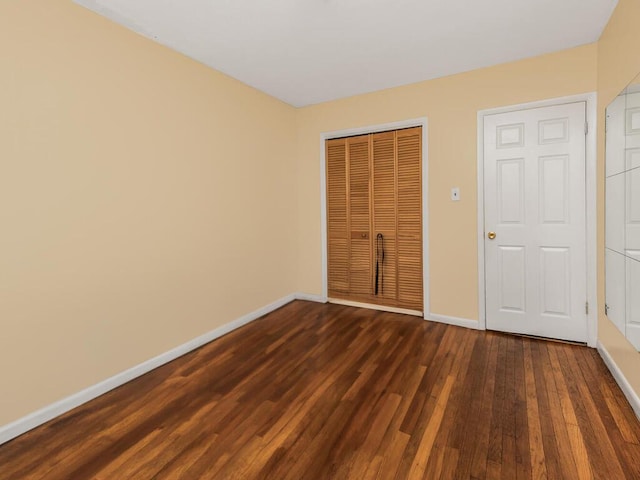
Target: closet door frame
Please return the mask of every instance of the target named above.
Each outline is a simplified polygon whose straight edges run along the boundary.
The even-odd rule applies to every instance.
[[[321,236],[322,258],[322,300],[326,301],[328,297],[328,260],[327,231],[327,198],[326,141],[338,138],[416,127],[422,127],[422,160],[421,164],[422,180],[422,252],[423,274],[422,278],[423,284],[423,318],[427,318],[430,312],[429,303],[429,279],[428,216],[428,121],[427,117],[401,121],[327,132],[323,132],[320,136],[321,202]],[[377,308],[391,311],[398,310],[391,307],[376,306]]]

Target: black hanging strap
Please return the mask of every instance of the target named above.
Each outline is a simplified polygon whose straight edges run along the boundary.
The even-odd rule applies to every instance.
[[[375,290],[375,295],[378,295],[378,290],[383,295],[384,270],[383,269],[385,252],[384,251],[384,238],[382,233],[378,233],[376,239],[376,267]]]

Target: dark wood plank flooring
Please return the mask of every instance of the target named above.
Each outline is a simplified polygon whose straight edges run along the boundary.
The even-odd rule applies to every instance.
[[[340,306],[297,301],[101,397],[0,447],[0,479],[19,479],[369,479],[640,479],[640,424],[595,349],[435,324],[413,317]]]

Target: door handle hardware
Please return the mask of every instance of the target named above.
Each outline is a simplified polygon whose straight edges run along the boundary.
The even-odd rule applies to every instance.
[[[496,233],[494,232],[489,232],[488,235],[487,235],[490,240],[492,240],[496,238]]]

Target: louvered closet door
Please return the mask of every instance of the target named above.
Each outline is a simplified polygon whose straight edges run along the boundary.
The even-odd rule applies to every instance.
[[[422,238],[421,175],[421,147],[422,127],[397,131],[397,139],[398,191],[397,196],[398,276],[398,302],[405,308],[422,310],[423,306]]]
[[[374,261],[373,265],[375,286],[376,264],[378,264],[378,299],[384,299],[397,300],[397,293],[398,289],[396,232],[397,228],[397,189],[396,132],[392,131],[372,135],[373,165],[373,223]],[[384,258],[382,262],[380,244],[377,238],[378,234],[382,234],[382,244],[384,251]]]
[[[328,290],[330,296],[340,296],[349,293],[349,235],[348,214],[346,140],[342,139],[328,140],[326,144],[327,190],[328,276]]]
[[[369,296],[372,292],[372,278],[370,194],[370,166],[369,135],[347,138],[349,201],[348,206],[350,225],[350,249],[349,290],[351,294]]]
[[[330,298],[377,304],[422,311],[422,273],[421,144],[422,131],[420,127],[326,141],[327,182],[328,256],[328,289]],[[383,246],[376,241],[378,233],[383,235]],[[381,254],[384,247],[384,260]]]

